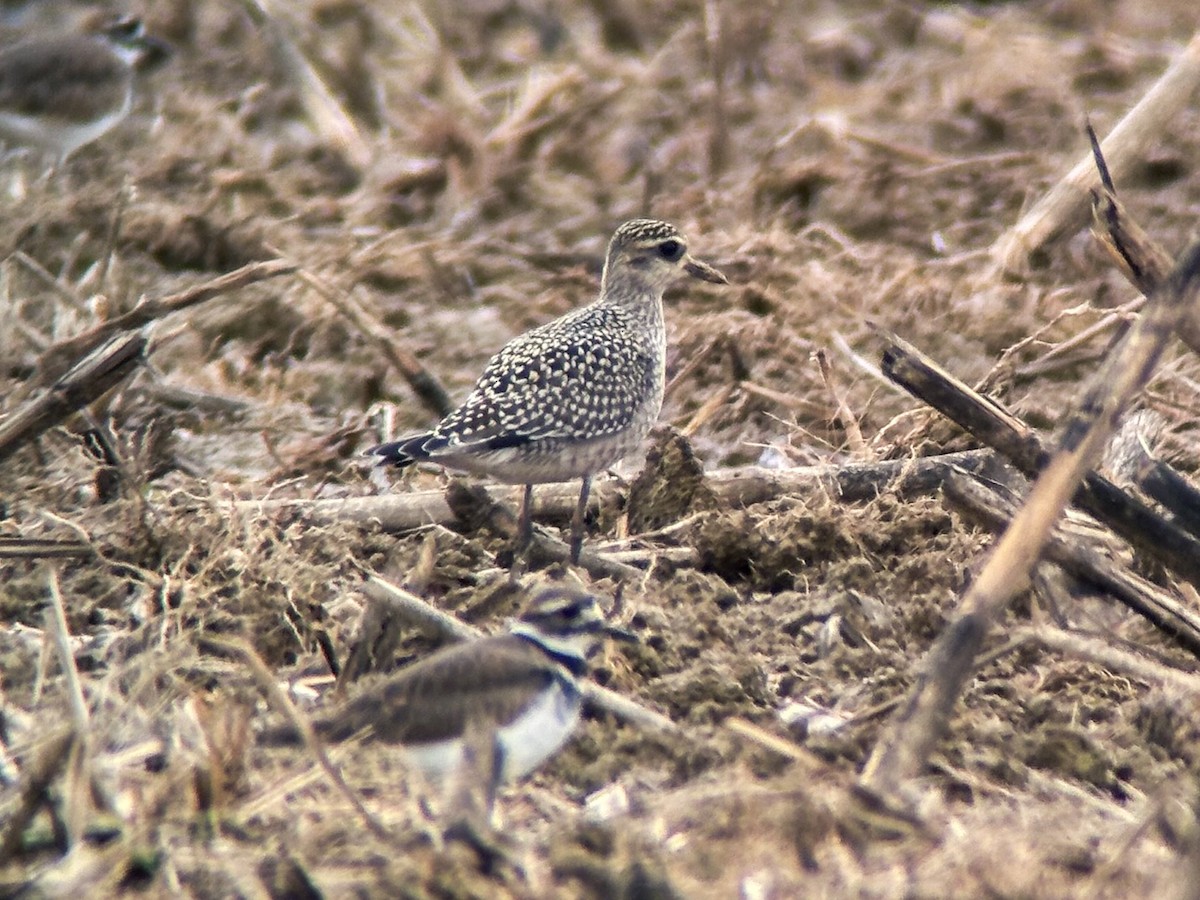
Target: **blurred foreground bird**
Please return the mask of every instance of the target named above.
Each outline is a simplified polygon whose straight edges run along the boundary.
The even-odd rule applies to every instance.
[[[684,274],[713,283],[728,284],[721,272],[689,255],[687,241],[675,226],[657,220],[637,219],[619,226],[608,247],[597,301],[513,339],[492,358],[464,403],[428,432],[375,447],[370,452],[399,467],[422,461],[489,476],[501,482],[525,485],[517,538],[518,549],[526,547],[531,538],[532,485],[583,479],[571,528],[571,562],[577,563],[582,549],[584,518],[592,477],[640,445],[659,415],[664,392],[666,339],[662,299],[665,289]]]
[[[76,151],[111,130],[127,116],[132,104],[135,72],[165,60],[170,52],[167,44],[146,34],[141,20],[130,18],[110,20],[98,32],[28,38],[0,51],[0,141],[36,149],[52,156],[59,165]]]
[[[447,647],[376,682],[338,708],[313,718],[314,731],[329,741],[342,741],[361,733],[369,739],[402,745],[407,761],[428,776],[441,781],[473,764],[485,780],[489,802],[497,785],[528,775],[563,745],[579,721],[582,699],[579,681],[587,670],[587,659],[606,636],[634,639],[627,631],[606,624],[595,596],[563,585],[542,589],[506,633]],[[299,742],[299,735],[288,725],[265,732],[259,742],[268,745]]]

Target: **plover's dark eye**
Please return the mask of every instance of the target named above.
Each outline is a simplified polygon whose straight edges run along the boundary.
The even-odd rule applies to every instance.
[[[108,28],[109,35],[115,39],[131,39],[139,37],[144,33],[144,25],[140,19],[133,17],[125,17],[113,21]]]
[[[678,261],[684,253],[684,248],[681,242],[671,239],[669,239],[659,244],[657,248],[659,253],[663,258],[672,262]]]

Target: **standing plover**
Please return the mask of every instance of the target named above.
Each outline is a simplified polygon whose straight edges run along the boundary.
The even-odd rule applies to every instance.
[[[621,224],[609,243],[597,301],[512,340],[491,359],[466,401],[430,431],[373,448],[370,452],[399,467],[426,460],[454,469],[489,475],[502,482],[525,485],[517,543],[525,547],[531,535],[532,484],[582,479],[580,496],[571,525],[571,560],[577,564],[582,546],[584,518],[592,475],[617,461],[641,443],[659,415],[663,399],[666,339],[662,299],[664,290],[683,273],[718,285],[729,283],[718,270],[689,256],[686,239],[675,226],[660,221],[641,219]]]
[[[165,43],[145,34],[141,21],[126,17],[110,21],[98,32],[29,38],[0,51],[0,141],[31,147],[52,156],[59,165],[77,150],[105,134],[126,117],[132,104],[135,71],[164,60],[170,51]]]

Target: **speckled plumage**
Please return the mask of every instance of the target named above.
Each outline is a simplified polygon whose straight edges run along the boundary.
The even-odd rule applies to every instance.
[[[464,403],[428,432],[375,448],[371,451],[399,467],[425,459],[451,468],[484,474],[503,482],[529,485],[585,478],[581,502],[586,502],[587,478],[620,459],[639,445],[657,419],[663,399],[666,345],[662,293],[681,273],[717,283],[726,283],[720,272],[688,256],[686,240],[673,225],[653,220],[634,220],[621,225],[609,243],[599,297],[594,303],[513,339],[492,358]]]

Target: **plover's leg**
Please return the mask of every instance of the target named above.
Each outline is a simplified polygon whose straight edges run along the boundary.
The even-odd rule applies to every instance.
[[[578,564],[580,558],[584,536],[585,514],[590,491],[591,475],[586,475],[582,477],[579,499],[571,523],[570,546],[570,563]]]
[[[533,484],[525,484],[518,522],[514,553],[514,558],[519,557],[527,552],[532,543],[532,504]]]

